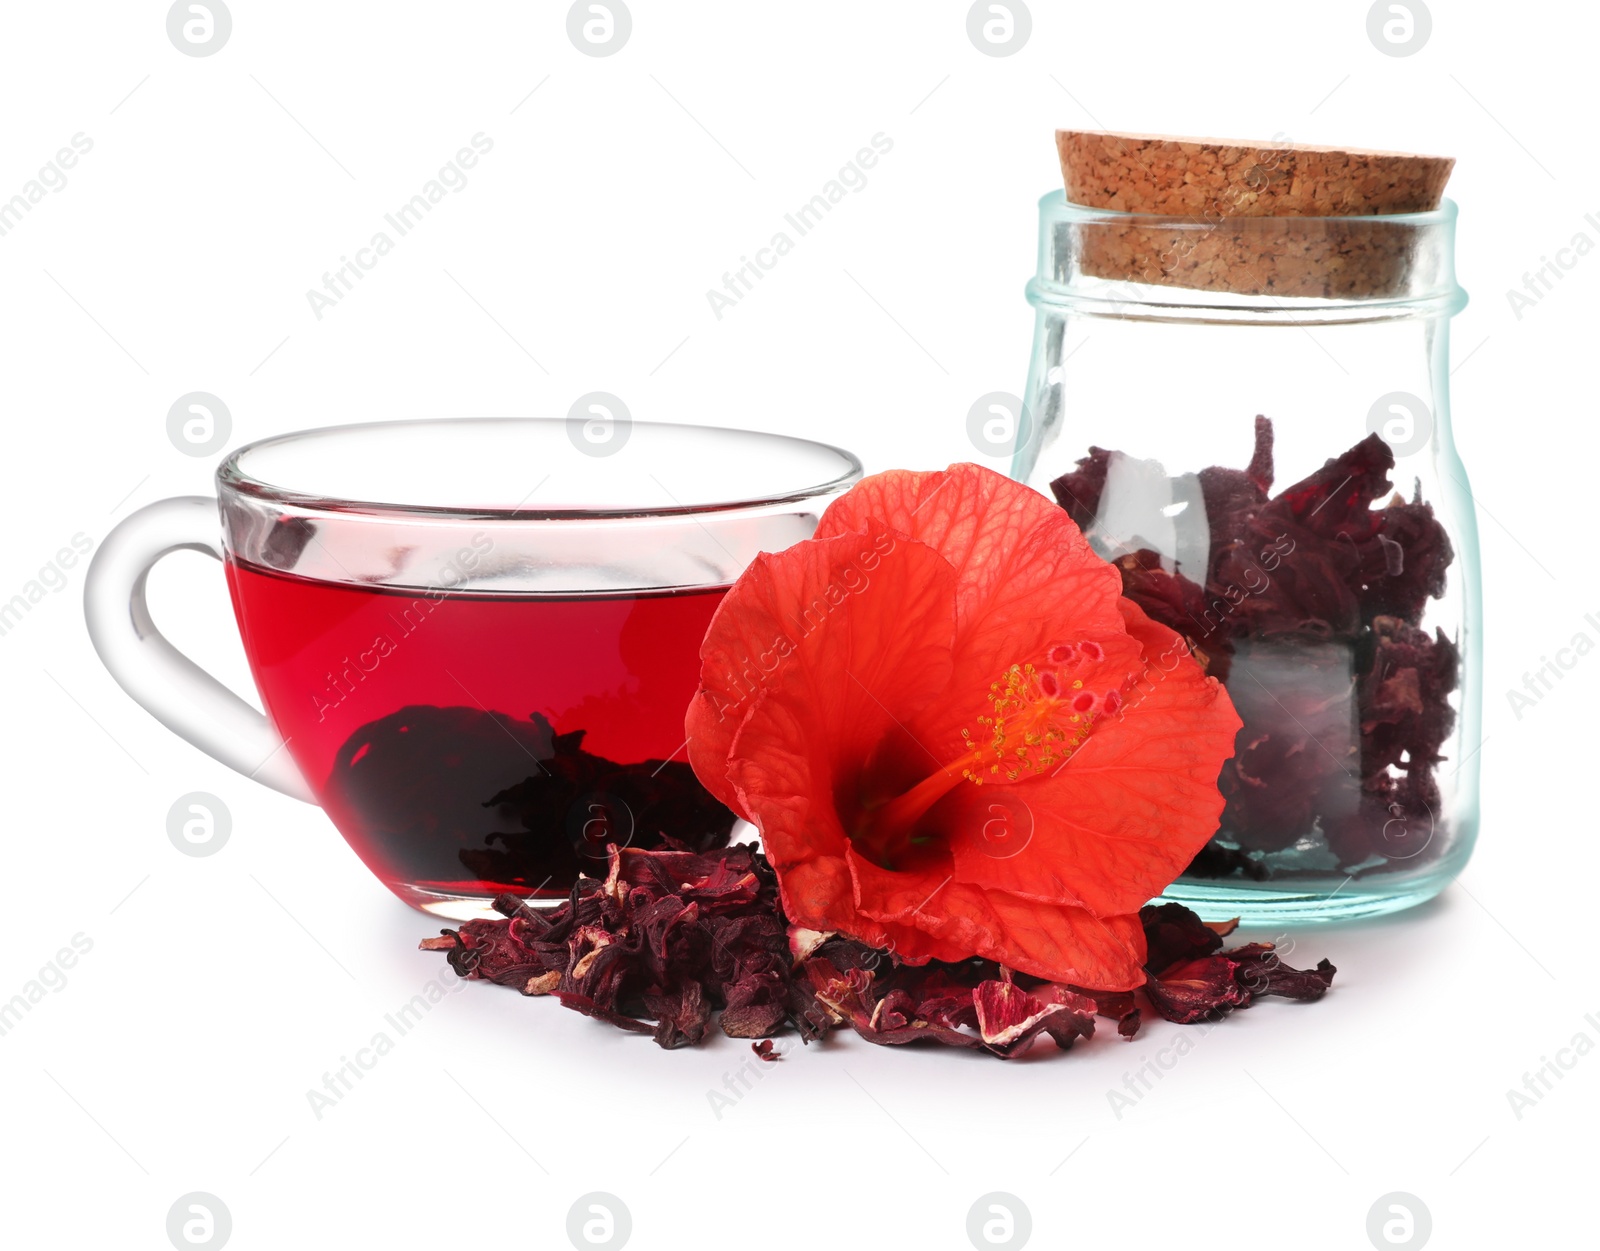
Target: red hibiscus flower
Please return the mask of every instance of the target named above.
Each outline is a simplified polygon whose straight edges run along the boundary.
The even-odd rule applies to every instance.
[[[942,473],[890,472],[866,479],[829,507],[812,539],[756,560],[722,602],[703,643],[701,687],[687,716],[690,761],[705,787],[760,828],[792,924],[856,937],[913,964],[982,956],[1029,974],[1096,990],[1126,990],[1144,981],[1145,941],[1137,910],[1176,877],[1217,828],[1223,804],[1216,780],[1241,725],[1222,686],[1204,675],[1180,637],[1120,595],[1120,575],[1094,553],[1067,514],[1037,492],[976,465],[957,465]]]

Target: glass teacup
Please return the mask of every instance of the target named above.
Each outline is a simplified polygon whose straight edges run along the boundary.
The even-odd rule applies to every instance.
[[[507,891],[536,902],[563,899],[579,874],[602,872],[607,844],[719,846],[736,818],[699,786],[685,759],[684,713],[698,683],[700,639],[725,590],[759,552],[779,550],[810,535],[826,505],[861,476],[850,453],[806,440],[710,427],[525,419],[462,419],[341,426],[265,439],[228,455],[217,472],[218,496],[170,498],[131,515],[105,540],[90,570],[85,605],[92,640],[114,678],[156,718],[219,761],[283,792],[321,805],[366,865],[406,903],[450,919],[489,915],[488,900]],[[157,631],[145,601],[146,574],[161,556],[188,547],[221,559],[265,718],[178,652]]]

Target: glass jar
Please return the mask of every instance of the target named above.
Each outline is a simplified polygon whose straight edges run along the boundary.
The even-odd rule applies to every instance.
[[[1451,438],[1448,413],[1449,318],[1466,304],[1453,272],[1454,204],[1420,214],[1338,218],[1168,217],[1081,208],[1057,192],[1042,199],[1039,271],[1027,290],[1038,317],[1013,475],[1058,500],[1123,576],[1125,595],[1185,637],[1198,660],[1226,685],[1244,724],[1219,782],[1228,802],[1217,834],[1166,894],[1214,919],[1237,915],[1256,921],[1346,918],[1390,912],[1430,899],[1465,865],[1477,832],[1481,700],[1480,589],[1473,499]]]

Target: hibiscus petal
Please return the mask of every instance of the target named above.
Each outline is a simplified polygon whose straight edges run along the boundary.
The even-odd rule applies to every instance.
[[[992,805],[1001,797],[988,788],[961,788],[947,797],[938,815],[945,823],[958,879],[1027,898],[1071,899],[1099,918],[1134,912],[1173,881],[1217,829],[1224,801],[1215,783],[1223,762],[1230,756],[1240,722],[1223,687],[1203,673],[1178,634],[1150,620],[1131,600],[1121,601],[1128,631],[1144,648],[1148,670],[1117,715],[1097,723],[1085,744],[1056,773],[1012,787],[1003,800],[1011,808],[1024,803],[1032,835],[1021,849],[982,836]]]
[[[760,827],[767,855],[779,874],[785,909],[792,923],[816,929],[839,929],[868,941],[882,941],[880,926],[864,932],[854,908],[843,856],[847,840],[835,798],[887,738],[904,735],[900,724],[943,690],[949,676],[953,573],[947,563],[927,546],[900,537],[878,547],[865,535],[855,534],[799,545],[775,556],[761,556],[756,576],[735,586],[714,619],[703,651],[706,661],[701,690],[688,716],[692,762],[709,787],[719,772],[731,805]],[[738,688],[709,689],[728,657],[747,654],[747,639],[770,638],[773,631],[785,631],[786,648],[769,647],[776,661],[763,676],[764,683],[715,762],[713,755],[731,717],[715,715]],[[816,609],[807,629],[807,606],[830,603],[826,588],[854,587],[829,610]],[[878,553],[870,570],[861,571],[862,549]]]
[[[865,758],[890,718],[880,697],[902,718],[910,716],[945,687],[950,672],[954,576],[948,564],[927,546],[878,530],[835,534],[826,540],[801,542],[778,554],[760,554],[726,595],[711,622],[701,649],[701,685],[686,715],[689,760],[701,782],[725,804],[751,819],[727,774],[733,739],[764,692],[784,684],[797,693],[790,706],[803,721],[794,730],[818,748]],[[829,791],[805,789],[799,795],[825,795]]]
[[[1116,569],[1097,557],[1065,511],[1039,492],[982,466],[959,463],[942,472],[891,471],[866,478],[827,509],[816,532],[819,537],[867,529],[871,519],[936,549],[955,569],[956,619],[954,689],[982,694],[1002,671],[1059,641],[1064,617],[1079,634],[1120,631],[1124,625],[1115,605],[1122,586]]]
[[[1064,1004],[1041,1001],[1013,982],[985,981],[973,990],[979,1036],[987,1045],[1004,1047],[1038,1031],[1042,1022],[1052,1016],[1065,1014],[1069,1011]]]
[[[831,798],[831,762],[814,758],[807,746],[826,747],[821,740],[808,737],[788,701],[762,699],[751,723],[738,739],[740,750],[757,753],[740,759],[731,771],[739,793],[739,802],[761,831],[764,850],[777,873],[784,913],[791,924],[817,930],[840,931],[880,949],[892,946],[888,931],[880,923],[861,916],[854,905],[853,881],[845,857],[849,842]],[[953,950],[941,958],[960,960],[964,954]]]
[[[1017,971],[1094,990],[1127,990],[1144,983],[1145,936],[1137,915],[1097,918],[1080,906],[1034,901],[931,873],[896,873],[881,868],[850,850],[845,855],[855,883],[855,904],[861,915],[885,924],[896,956],[910,963],[951,958],[938,952],[951,949],[989,958]]]

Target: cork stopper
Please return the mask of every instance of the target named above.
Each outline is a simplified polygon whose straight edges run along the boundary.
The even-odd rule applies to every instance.
[[[1085,234],[1079,262],[1084,272],[1096,277],[1248,294],[1340,298],[1382,297],[1403,288],[1410,263],[1411,232],[1371,218],[1437,209],[1454,159],[1404,153],[1062,129],[1056,137],[1068,201],[1086,207],[1183,219],[1166,225],[1133,223],[1097,227]]]

